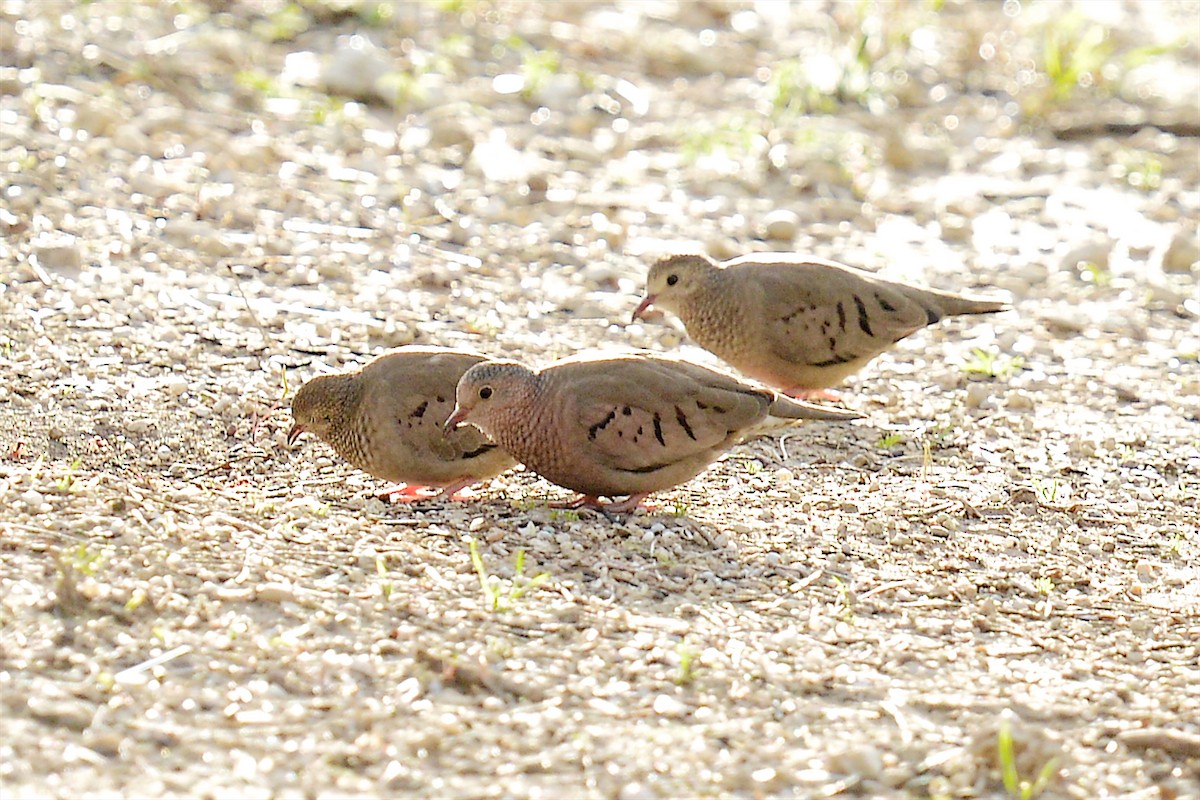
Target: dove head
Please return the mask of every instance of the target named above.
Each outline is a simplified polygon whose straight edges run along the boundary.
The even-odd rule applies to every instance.
[[[638,319],[650,306],[654,305],[677,314],[693,295],[703,290],[709,279],[719,267],[704,254],[692,253],[666,256],[657,261],[649,270],[645,296],[633,314],[633,320]]]
[[[531,400],[536,388],[537,376],[525,365],[512,361],[489,361],[475,365],[465,372],[457,384],[456,395],[456,407],[445,423],[447,433],[462,424],[471,423],[496,440],[495,434],[502,430],[504,417],[515,407],[519,407]]]
[[[331,430],[350,412],[353,390],[353,376],[339,375],[325,375],[313,378],[301,387],[292,401],[292,414],[294,423],[287,436],[287,443],[292,446],[301,433],[309,432],[327,441]]]

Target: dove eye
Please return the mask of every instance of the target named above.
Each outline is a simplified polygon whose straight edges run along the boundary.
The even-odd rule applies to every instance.
[[[486,400],[490,398],[493,393],[493,389],[489,386],[485,386],[480,389],[478,394],[480,399]]]
[[[667,277],[666,282],[667,286],[673,286],[677,284],[679,280],[678,275],[672,274]]]

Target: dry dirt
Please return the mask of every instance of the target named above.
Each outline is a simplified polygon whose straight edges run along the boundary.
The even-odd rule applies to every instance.
[[[1200,149],[1194,126],[1200,94],[1200,8],[1195,3],[969,4],[506,3],[36,2],[0,1],[0,375],[0,795],[22,797],[896,797],[1007,797],[997,742],[1010,732],[1017,779],[1049,778],[1041,797],[1200,798],[1200,247]],[[757,249],[801,250],[924,283],[1010,297],[1015,310],[991,318],[952,321],[914,336],[843,387],[844,402],[869,418],[849,426],[817,424],[747,444],[646,511],[618,518],[549,509],[565,492],[518,471],[485,485],[475,503],[388,506],[373,497],[378,485],[310,438],[285,446],[290,394],[301,381],[408,342],[460,345],[540,363],[590,346],[659,348],[704,359],[668,317],[626,326],[649,258],[686,244],[722,257]],[[1044,56],[1054,40],[1086,74],[1057,95]],[[1092,26],[1108,35],[1090,73],[1086,68]],[[1149,42],[1171,45],[1143,64],[1128,54]]]

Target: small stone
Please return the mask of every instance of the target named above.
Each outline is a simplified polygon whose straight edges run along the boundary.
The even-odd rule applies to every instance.
[[[882,753],[873,746],[866,745],[861,747],[855,747],[832,755],[829,759],[829,767],[832,772],[856,775],[869,780],[875,779],[882,773],[884,766]]]
[[[688,706],[668,695],[658,695],[655,699],[653,705],[653,709],[655,713],[661,716],[675,718],[685,716],[688,712]]]
[[[1074,272],[1082,264],[1090,264],[1101,270],[1108,270],[1112,248],[1114,243],[1108,240],[1103,240],[1083,244],[1072,249],[1064,255],[1061,262],[1063,269]]]
[[[62,236],[60,237],[47,237],[34,244],[33,253],[38,265],[43,269],[57,273],[65,277],[73,278],[77,277],[82,268],[82,254],[74,236]]]
[[[1200,240],[1184,231],[1179,231],[1172,240],[1163,255],[1162,267],[1165,271],[1185,273],[1195,271],[1200,265]]]
[[[142,154],[148,152],[151,148],[150,139],[133,123],[127,123],[117,127],[112,136],[112,143],[117,149],[126,151],[131,154]]]
[[[273,582],[259,585],[256,592],[256,599],[263,602],[275,603],[290,602],[297,602],[292,585],[283,583]]]
[[[92,137],[109,135],[123,119],[122,109],[114,102],[103,98],[93,97],[82,103],[77,107],[76,116],[76,124],[79,129],[87,131]]]
[[[340,36],[336,41],[334,52],[321,75],[321,83],[324,89],[331,93],[359,99],[390,100],[381,91],[381,79],[393,69],[393,63],[386,51],[378,47],[366,37],[361,35]]]
[[[1011,410],[1031,410],[1036,406],[1033,397],[1027,393],[1019,390],[1015,390],[1008,393],[1005,399],[1005,407]]]
[[[90,726],[96,712],[96,706],[86,701],[68,697],[51,697],[40,694],[34,694],[26,701],[29,712],[34,717],[48,723],[76,731],[82,731]]]
[[[763,218],[762,229],[764,238],[771,241],[784,242],[793,242],[799,232],[800,220],[799,215],[788,209],[777,209],[770,212]]]
[[[660,796],[645,785],[635,781],[631,781],[624,784],[617,796],[619,800],[655,800]]]
[[[777,771],[771,767],[765,767],[751,772],[751,779],[757,783],[768,783],[774,780],[777,775]]]
[[[962,215],[947,213],[939,220],[942,232],[942,237],[948,242],[966,242],[971,238],[973,230],[970,220]]]
[[[165,380],[164,388],[168,395],[175,397],[182,395],[188,389],[188,380],[182,375],[172,375]]]
[[[984,382],[973,382],[967,385],[965,400],[967,407],[975,409],[982,408],[988,401],[991,395],[990,386]]]

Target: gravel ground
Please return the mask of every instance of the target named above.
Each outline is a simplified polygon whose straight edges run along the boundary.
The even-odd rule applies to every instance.
[[[275,797],[1006,797],[1002,761],[1047,797],[1200,798],[1200,270],[1199,7],[1198,3],[586,3],[128,2],[61,3],[0,1],[0,320],[0,715],[0,793],[8,797]],[[649,259],[683,245],[723,258],[753,250],[802,250],[930,285],[1010,296],[1015,310],[987,319],[954,320],[914,336],[844,386],[843,401],[869,418],[849,426],[815,424],[747,444],[646,511],[619,518],[549,509],[565,492],[518,471],[484,485],[477,503],[388,506],[373,497],[379,483],[341,463],[316,439],[285,447],[290,395],[302,380],[408,342],[460,345],[540,363],[587,346],[650,347],[705,358],[666,316],[627,326]]]

